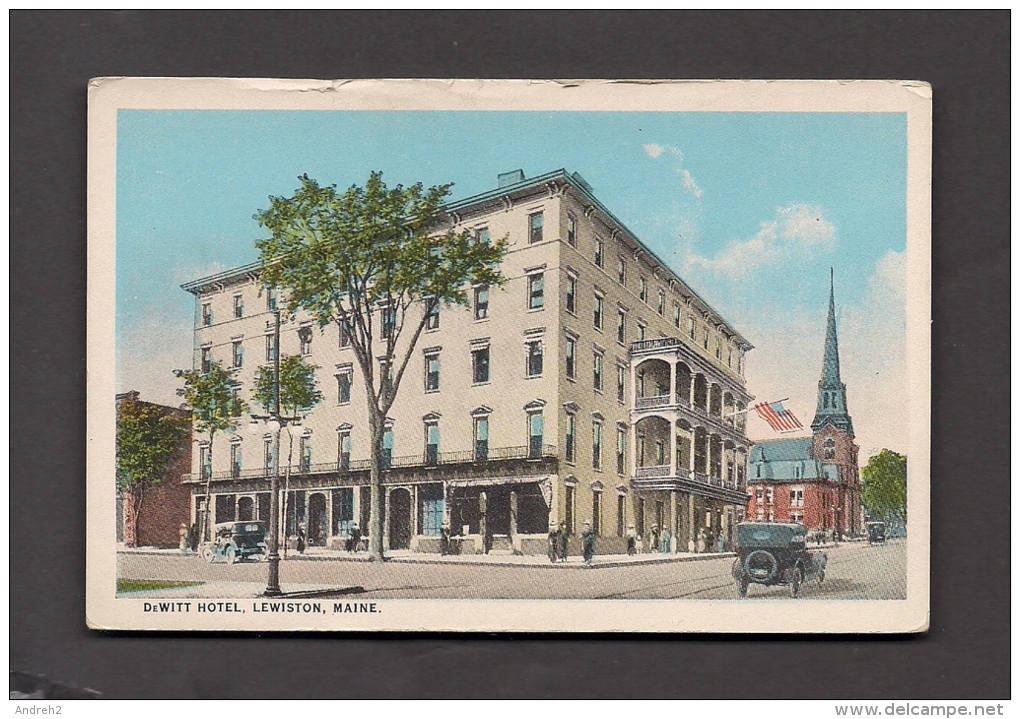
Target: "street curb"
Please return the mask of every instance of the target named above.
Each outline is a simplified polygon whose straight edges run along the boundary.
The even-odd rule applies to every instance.
[[[731,551],[722,553],[708,553],[680,556],[664,556],[660,558],[633,561],[623,560],[596,560],[590,565],[579,563],[545,563],[541,562],[529,563],[494,560],[470,560],[433,558],[425,556],[420,557],[394,557],[384,560],[388,563],[459,566],[479,566],[556,569],[594,569],[616,567],[627,567],[702,561],[723,558],[732,558],[737,555]],[[372,559],[349,556],[291,555],[285,561],[347,562],[371,563]],[[153,550],[143,550],[118,550],[118,554],[152,556],[180,556],[200,558],[197,554],[184,555],[172,552]]]

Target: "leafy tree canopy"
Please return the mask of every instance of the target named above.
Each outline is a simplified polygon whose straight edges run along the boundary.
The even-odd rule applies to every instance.
[[[184,380],[185,386],[177,389],[177,394],[183,397],[187,406],[192,410],[192,417],[196,431],[210,434],[231,429],[236,423],[236,419],[242,415],[247,409],[245,402],[233,392],[234,382],[229,371],[223,368],[221,362],[213,362],[206,373],[196,369],[174,371],[175,376]]]
[[[151,404],[128,399],[118,402],[116,446],[116,476],[118,489],[123,491],[162,483],[171,466],[185,452],[190,421],[188,417]]]
[[[871,514],[884,519],[906,519],[906,502],[907,456],[883,448],[879,453],[871,457],[862,471],[862,499]]]
[[[280,414],[293,417],[306,413],[322,400],[323,396],[317,387],[315,376],[317,367],[310,365],[300,355],[282,355],[280,361]],[[255,401],[268,412],[272,412],[275,404],[274,366],[270,365],[260,366],[257,372],[254,391]]]

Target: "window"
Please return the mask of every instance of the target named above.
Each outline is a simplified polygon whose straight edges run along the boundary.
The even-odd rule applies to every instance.
[[[617,274],[617,278],[618,282],[622,285],[626,285],[626,262],[622,255],[618,259]]]
[[[311,438],[307,436],[301,436],[299,444],[299,463],[301,473],[306,473],[310,472],[312,461],[312,455]]]
[[[665,456],[665,444],[663,440],[655,440],[655,445],[656,457],[655,466],[663,466],[667,464]]]
[[[236,320],[244,317],[244,304],[243,295],[238,294],[233,296],[233,315]]]
[[[657,311],[660,316],[664,315],[666,300],[666,295],[664,291],[660,289],[657,295]]]
[[[756,502],[759,504],[763,502],[763,487],[755,487],[755,494]],[[760,471],[759,474],[760,477]]]
[[[275,335],[270,334],[265,336],[266,352],[266,362],[274,362],[276,357],[276,352],[278,343]]]
[[[676,328],[680,330],[681,324],[681,309],[679,304],[675,303],[673,305],[673,323]]]
[[[600,238],[596,236],[594,240],[595,247],[594,248],[594,262],[597,267],[603,268],[604,264],[604,241]]]
[[[264,439],[263,466],[266,474],[271,474],[275,472],[277,468],[275,445],[271,436],[267,435]]]
[[[689,336],[692,340],[696,339],[696,323],[694,317],[689,317],[688,322],[688,332]]]
[[[565,363],[565,367],[566,377],[573,380],[576,376],[576,340],[573,338],[568,336],[566,340]]]
[[[427,314],[425,322],[425,331],[431,331],[439,329],[440,325],[440,304],[438,300],[430,299],[427,302]]]
[[[648,285],[646,277],[641,277],[639,283],[639,299],[643,302],[647,303],[648,293]]]
[[[438,352],[430,351],[425,354],[425,392],[437,392],[440,388],[440,357]]]
[[[381,338],[386,339],[391,339],[396,329],[397,315],[396,308],[392,307],[384,307],[381,311]]]
[[[596,351],[593,356],[593,386],[596,391],[601,392],[603,388],[603,357],[602,353]]]
[[[595,329],[602,330],[604,318],[604,297],[596,293],[594,300],[593,325]]]
[[[528,309],[533,310],[542,309],[544,305],[544,276],[542,273],[534,274],[528,276]]]
[[[625,401],[626,378],[627,368],[623,365],[617,365],[617,398],[620,403],[624,403]]]
[[[568,275],[566,281],[565,310],[572,314],[576,314],[576,278]]]
[[[212,307],[210,303],[202,303],[201,309],[202,325],[206,327],[211,326],[213,322],[213,318]]]
[[[393,370],[389,361],[385,358],[379,358],[379,375],[381,378],[385,377],[391,384],[393,380]]]
[[[571,246],[576,247],[577,245],[577,225],[575,216],[568,213],[567,218],[567,241]]]
[[[716,359],[721,361],[722,346],[720,341],[716,341],[715,352]]]
[[[475,418],[474,423],[474,453],[476,461],[482,461],[487,460],[488,456],[489,434],[489,419],[485,416]]]
[[[804,496],[803,489],[794,489],[790,491],[790,507],[804,507]]]
[[[774,503],[774,488],[768,487],[766,490],[766,503],[770,505]]]
[[[529,458],[541,458],[544,440],[544,421],[542,413],[533,413],[528,416],[529,436]]]
[[[824,440],[823,445],[823,453],[825,459],[835,459],[835,442],[833,438],[829,437]]]
[[[206,480],[210,478],[212,469],[211,464],[211,456],[210,447],[206,444],[199,447],[199,460],[200,478]]]
[[[727,365],[728,367],[732,367],[732,362],[733,354],[732,349],[728,349],[727,354]]]
[[[490,365],[489,346],[477,348],[472,350],[472,360],[473,384],[482,384],[490,382]]]
[[[709,331],[707,327],[705,327],[703,333],[703,347],[706,351],[708,349],[709,337]]]
[[[532,377],[541,376],[543,369],[543,349],[541,340],[534,340],[526,343],[527,358],[526,369],[526,373],[528,377]]]
[[[483,320],[488,318],[489,302],[489,287],[484,285],[474,288],[474,320]]]
[[[618,427],[617,436],[618,437],[616,455],[616,465],[617,473],[621,475],[625,474],[625,469],[626,443],[627,433],[625,429]]]
[[[592,502],[592,513],[591,528],[593,533],[597,536],[600,534],[601,528],[601,509],[602,491],[593,491]]]
[[[624,537],[625,513],[625,495],[621,494],[617,494],[617,537]]]
[[[313,333],[311,326],[307,326],[299,328],[298,333],[300,344],[300,350],[302,355],[307,355],[311,354]]]
[[[239,368],[243,367],[243,346],[241,340],[232,340],[232,366],[235,368]]]
[[[572,464],[576,461],[576,417],[574,413],[568,412],[566,416],[565,454],[565,461]]]
[[[241,442],[231,442],[231,477],[236,478],[240,477],[242,468],[242,447]]]
[[[594,470],[601,470],[602,466],[601,458],[602,452],[602,422],[596,419],[593,423],[592,448],[592,465]]]
[[[565,519],[566,529],[568,534],[573,534],[575,530],[575,525],[576,487],[568,484],[565,488]]]
[[[351,432],[348,430],[341,430],[338,435],[338,465],[341,470],[350,470],[351,451],[352,447]]]
[[[439,454],[439,446],[440,436],[438,422],[431,420],[425,423],[426,446],[425,449],[425,464],[428,466],[434,466],[438,464]]]
[[[619,309],[618,312],[617,335],[617,342],[622,345],[625,344],[626,336],[626,313],[624,309]]]
[[[200,357],[201,371],[203,374],[207,374],[211,369],[212,360],[211,351],[211,347],[202,347],[200,351],[201,355]]]
[[[646,338],[646,325],[639,321],[638,324],[638,340],[643,342]]]
[[[394,434],[392,429],[387,429],[384,433],[382,441],[382,469],[388,469],[392,466],[392,462],[394,446]]]
[[[339,342],[339,347],[344,348],[351,346],[351,325],[349,320],[340,321]]]
[[[479,244],[487,245],[491,244],[491,235],[490,231],[487,227],[477,229],[475,234],[476,240]]]
[[[791,512],[790,517],[791,522],[799,524],[803,524],[803,512]]]
[[[543,236],[544,216],[542,212],[538,212],[530,215],[529,218],[529,243],[532,244],[543,241]]]
[[[338,405],[345,405],[351,403],[351,395],[353,375],[353,370],[349,369],[343,371],[336,375],[338,388]]]
[[[267,304],[266,305],[268,311],[275,312],[278,308],[278,291],[274,288],[267,288],[266,295]]]

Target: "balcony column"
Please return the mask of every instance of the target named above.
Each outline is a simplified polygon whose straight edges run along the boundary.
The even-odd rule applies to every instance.
[[[696,548],[696,527],[695,504],[695,498],[693,493],[688,493],[688,513],[689,517],[688,526],[688,535],[687,539],[688,547],[688,551],[693,551],[692,547]]]
[[[673,477],[677,475],[677,452],[678,446],[676,430],[676,416],[670,420],[668,437],[669,445],[669,465],[670,467],[669,476]]]
[[[631,421],[630,426],[630,476],[635,478],[638,465],[638,451],[636,421]]]
[[[676,377],[678,366],[678,361],[671,361],[670,364],[669,397],[669,404],[676,404]]]
[[[679,532],[680,526],[678,511],[678,492],[674,490],[670,492],[670,511],[671,533],[674,539],[674,543],[670,550],[673,551],[679,546],[680,542]]]

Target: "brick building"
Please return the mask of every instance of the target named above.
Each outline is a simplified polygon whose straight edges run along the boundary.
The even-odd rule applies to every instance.
[[[190,525],[192,520],[190,511],[191,489],[182,483],[182,476],[191,470],[192,454],[191,429],[182,445],[180,455],[170,468],[162,482],[145,488],[135,537],[133,517],[135,503],[133,491],[126,491],[118,494],[118,540],[129,546],[175,547],[179,545],[179,529],[182,522]],[[129,391],[116,396],[118,407],[124,402],[133,402],[160,408],[165,412],[190,417],[190,412],[177,408],[140,401],[138,391]]]
[[[496,189],[447,205],[444,228],[472,230],[481,240],[506,236],[510,246],[502,264],[505,286],[470,288],[468,307],[442,307],[429,319],[390,414],[384,445],[385,548],[438,552],[440,528],[446,521],[463,551],[496,550],[544,554],[549,524],[564,523],[575,539],[587,520],[598,534],[597,552],[623,552],[628,525],[644,536],[654,527],[670,529],[684,550],[700,534],[729,534],[745,502],[744,477],[750,443],[744,434],[744,355],[752,346],[603,205],[580,175],[559,170],[526,180],[521,170],[500,175]],[[301,314],[282,325],[279,352],[302,355],[320,368],[317,377],[325,397],[297,430],[284,523],[288,537],[304,526],[310,543],[335,547],[356,523],[368,527],[369,436],[365,392],[353,353],[338,326],[321,329]],[[261,284],[256,263],[183,285],[195,298],[195,367],[217,360],[232,368],[240,394],[249,400],[257,366],[269,363],[275,350],[273,312],[282,299]],[[241,429],[217,443],[214,457],[202,437],[187,483],[193,490],[192,515],[201,511],[206,476],[211,477],[214,522],[268,517],[270,476],[277,461],[271,435],[252,436]]]
[[[834,304],[834,289],[830,286],[829,307],[821,378],[819,382],[816,413],[811,425],[812,437],[765,440],[755,444],[750,454],[746,519],[753,521],[797,522],[813,530],[854,535],[861,533],[862,513],[857,446],[854,442],[853,424],[847,408],[846,387],[840,378],[838,343]]]

